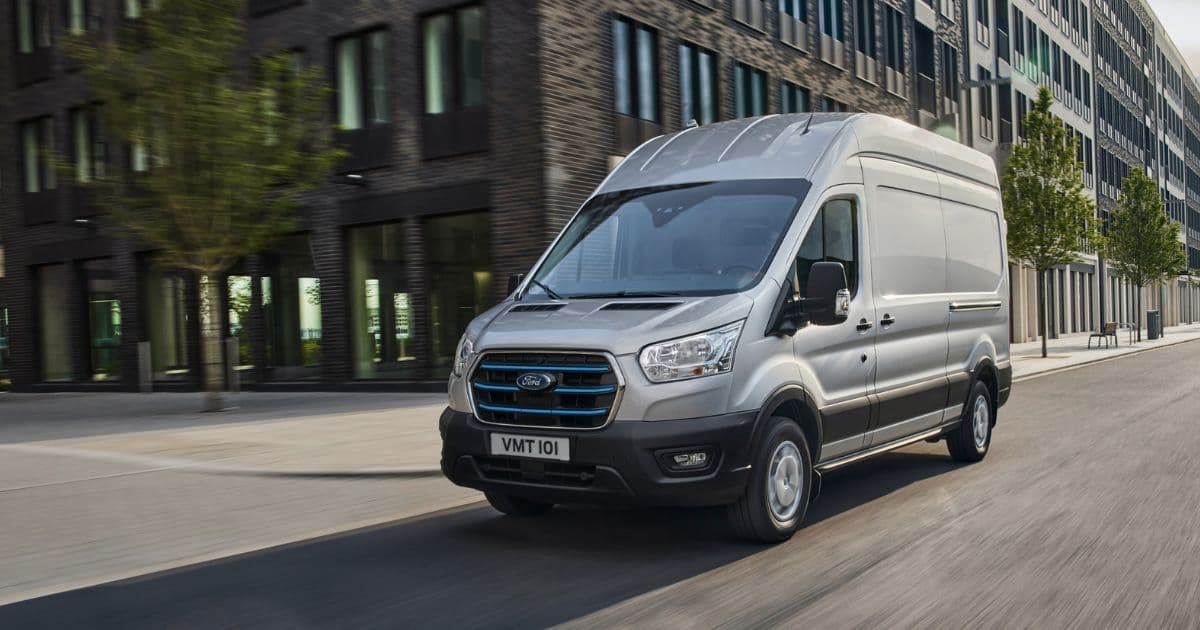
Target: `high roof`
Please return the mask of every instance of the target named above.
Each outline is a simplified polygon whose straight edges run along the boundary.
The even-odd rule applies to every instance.
[[[952,172],[990,186],[997,186],[994,163],[985,155],[951,140],[896,119],[878,114],[804,114],[773,115],[722,122],[684,130],[648,141],[623,160],[597,190],[597,194],[649,186],[694,182],[744,179],[810,178],[823,157],[833,147],[847,155],[829,157],[844,159],[854,154],[886,155]]]

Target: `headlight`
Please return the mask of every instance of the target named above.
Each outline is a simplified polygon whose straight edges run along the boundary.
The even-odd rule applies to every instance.
[[[647,378],[656,383],[687,379],[728,372],[732,369],[734,353],[743,323],[739,321],[719,328],[692,336],[658,343],[645,347],[640,353],[639,362]]]
[[[464,333],[457,345],[453,367],[453,372],[456,376],[460,376],[464,375],[466,370],[469,366],[473,359],[475,354],[474,340]]]

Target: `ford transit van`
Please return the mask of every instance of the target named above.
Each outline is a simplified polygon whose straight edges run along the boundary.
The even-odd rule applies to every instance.
[[[654,138],[625,158],[586,202],[527,275],[513,279],[509,298],[472,321],[458,345],[449,384],[449,405],[440,418],[443,473],[456,484],[481,489],[494,508],[511,515],[536,516],[559,504],[726,505],[734,528],[750,540],[781,541],[793,535],[820,486],[821,473],[915,442],[944,440],[954,460],[976,463],[987,455],[997,417],[1010,392],[1009,317],[1005,224],[994,162],[979,152],[892,118],[867,114],[797,114],[728,121]]]

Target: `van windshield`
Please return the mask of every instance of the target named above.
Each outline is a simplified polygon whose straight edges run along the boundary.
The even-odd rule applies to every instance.
[[[528,294],[562,298],[709,295],[738,292],[758,283],[811,185],[806,179],[725,181],[625,190],[592,198],[576,216],[535,274]]]

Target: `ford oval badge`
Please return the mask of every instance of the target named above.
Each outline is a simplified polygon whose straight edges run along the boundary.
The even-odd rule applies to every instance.
[[[538,392],[543,391],[551,387],[554,383],[555,379],[551,374],[539,372],[522,373],[517,377],[516,384],[519,388],[527,391]]]

